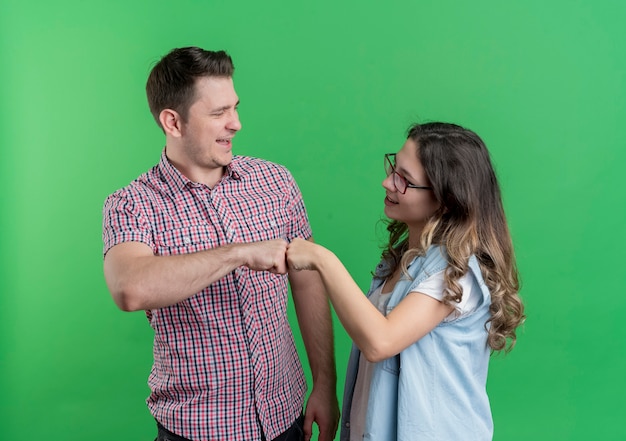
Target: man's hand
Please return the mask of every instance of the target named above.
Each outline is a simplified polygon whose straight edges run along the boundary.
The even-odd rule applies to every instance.
[[[287,274],[287,268],[286,259],[285,255],[288,243],[282,239],[271,240],[242,244],[238,244],[241,248],[245,264],[249,268],[256,271],[268,271],[275,274]]]
[[[305,411],[304,428],[304,433],[305,441],[309,441],[312,436],[312,426],[313,422],[317,423],[319,430],[319,441],[333,441],[338,428],[340,413],[334,388],[323,389],[314,385],[308,400]]]

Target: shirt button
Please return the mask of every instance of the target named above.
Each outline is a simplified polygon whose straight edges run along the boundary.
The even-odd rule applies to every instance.
[[[184,236],[183,238],[183,242],[186,246],[187,245],[191,243],[191,238],[188,236]]]
[[[350,422],[346,422],[345,425],[346,428],[350,428]]]

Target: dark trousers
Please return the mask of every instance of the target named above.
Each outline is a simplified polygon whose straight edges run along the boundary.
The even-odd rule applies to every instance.
[[[304,437],[303,428],[304,416],[302,415],[295,420],[291,427],[271,441],[303,441]],[[186,438],[177,435],[169,431],[165,428],[157,421],[158,436],[154,441],[191,441]],[[266,441],[266,439],[263,435],[262,440]]]

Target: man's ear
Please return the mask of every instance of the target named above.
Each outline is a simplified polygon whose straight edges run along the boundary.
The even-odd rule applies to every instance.
[[[175,111],[171,109],[163,109],[159,115],[159,120],[166,135],[170,135],[174,137],[180,137],[182,134],[182,120],[179,114]]]

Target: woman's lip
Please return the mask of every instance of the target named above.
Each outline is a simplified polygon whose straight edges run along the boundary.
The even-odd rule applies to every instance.
[[[387,196],[386,196],[384,200],[386,206],[387,205],[394,205],[398,203],[392,200]]]

